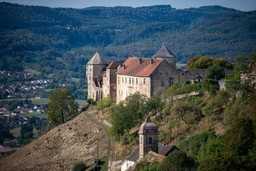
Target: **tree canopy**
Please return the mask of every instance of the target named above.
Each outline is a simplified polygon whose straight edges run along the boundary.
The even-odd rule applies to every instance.
[[[47,111],[46,109],[48,116],[48,120],[51,124],[56,125],[63,123],[68,119],[72,117],[77,114],[78,110],[78,105],[73,96],[71,91],[66,87],[62,87],[54,90],[50,96],[50,102],[49,100]]]

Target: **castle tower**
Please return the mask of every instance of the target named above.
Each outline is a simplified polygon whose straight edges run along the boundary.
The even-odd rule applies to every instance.
[[[150,151],[152,151],[158,153],[158,136],[159,132],[158,131],[158,127],[151,121],[149,117],[147,117],[144,123],[141,125],[138,134],[139,132],[139,157],[142,158]]]
[[[176,69],[176,57],[165,45],[164,43],[163,45],[153,56],[153,58],[163,58],[169,63]]]
[[[86,74],[88,86],[88,99],[99,100],[102,98],[102,75],[103,75],[107,65],[109,64],[100,56],[98,52],[95,53],[95,54],[86,65]]]

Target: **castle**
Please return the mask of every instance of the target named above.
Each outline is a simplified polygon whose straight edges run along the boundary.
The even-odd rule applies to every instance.
[[[148,98],[155,95],[159,95],[171,85],[174,83],[183,83],[187,81],[192,82],[201,82],[205,78],[206,70],[202,69],[187,70],[177,69],[176,66],[176,57],[164,44],[151,58],[147,58],[129,57],[126,61],[122,62],[108,62],[101,57],[99,53],[95,53],[95,54],[86,65],[86,74],[88,86],[88,99],[93,99],[97,101],[109,95],[117,103],[118,103],[126,98],[126,97],[138,92],[147,96]]]

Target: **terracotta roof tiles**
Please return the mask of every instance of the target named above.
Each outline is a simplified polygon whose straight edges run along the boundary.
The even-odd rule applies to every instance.
[[[159,59],[161,58],[156,59],[150,58],[144,58],[130,57],[123,63],[123,67],[118,70],[117,73],[118,74],[122,75],[139,76],[150,76],[161,63],[164,59]]]

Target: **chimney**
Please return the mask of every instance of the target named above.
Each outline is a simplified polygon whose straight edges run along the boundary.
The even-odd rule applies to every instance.
[[[139,58],[138,60],[138,64],[139,66],[142,62],[142,58]]]
[[[153,58],[150,58],[150,65],[152,65],[154,61],[153,62]]]

